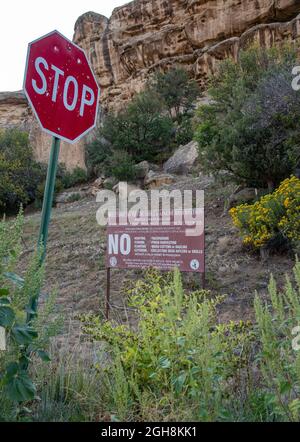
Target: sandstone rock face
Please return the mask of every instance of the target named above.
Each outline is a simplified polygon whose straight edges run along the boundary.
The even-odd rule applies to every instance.
[[[27,99],[21,90],[17,92],[4,92],[0,93],[0,127],[7,128],[11,128],[18,127],[22,130],[29,130],[30,128],[31,113],[27,103]]]
[[[255,41],[268,46],[284,40],[298,41],[300,37],[300,0],[135,0],[114,10],[110,19],[98,14],[89,12],[78,19],[75,26],[74,41],[86,50],[100,83],[102,104],[107,109],[118,109],[138,91],[142,89],[149,76],[157,69],[165,70],[171,66],[178,65],[185,67],[200,84],[204,86],[209,75],[214,72],[219,61],[229,56],[236,58],[240,49]]]
[[[6,92],[0,93],[0,128],[15,128],[29,132],[30,140],[33,147],[36,160],[42,162],[47,163],[49,159],[49,154],[52,141],[51,136],[42,131],[28,104],[27,100],[22,91],[17,92]],[[84,140],[81,140],[73,145],[63,142],[61,144],[61,149],[59,159],[60,163],[66,164],[67,169],[72,170],[77,167],[86,168],[85,164],[84,147]]]
[[[198,151],[198,146],[197,142],[192,141],[186,145],[178,148],[169,160],[165,163],[163,167],[165,172],[173,174],[186,174],[190,172],[197,159],[199,154]]]

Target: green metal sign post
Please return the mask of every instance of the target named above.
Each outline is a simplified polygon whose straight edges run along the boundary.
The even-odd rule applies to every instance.
[[[41,220],[38,243],[39,250],[42,247],[40,258],[40,265],[43,264],[45,259],[48,236],[48,232],[51,215],[55,185],[56,176],[58,160],[60,148],[60,140],[54,136],[51,149],[44,194],[42,211]],[[31,299],[30,304],[30,311],[27,316],[27,321],[29,324],[32,319],[37,311],[38,297],[36,296]]]
[[[60,148],[60,140],[54,136],[53,139],[48,168],[46,182],[45,186],[43,203],[41,221],[39,236],[39,240],[38,244],[43,246],[43,252],[41,258],[41,265],[45,258],[46,252],[46,248],[48,236],[48,232],[51,215],[55,185],[56,174],[59,154]]]

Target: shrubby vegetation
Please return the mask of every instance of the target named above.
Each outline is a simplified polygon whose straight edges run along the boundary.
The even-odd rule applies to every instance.
[[[29,142],[28,134],[15,130],[8,130],[0,133],[0,211],[6,210],[10,211],[15,210],[22,204],[27,204],[35,199],[37,187],[44,175],[43,167],[33,160],[33,152]]]
[[[79,167],[78,166],[71,171],[67,171],[64,167],[60,165],[59,168],[59,177],[62,183],[63,188],[67,189],[68,188],[73,187],[80,184],[84,184],[88,180],[88,176],[87,171]]]
[[[111,156],[106,168],[106,173],[110,176],[116,177],[119,181],[133,181],[137,176],[137,170],[135,167],[135,163],[131,155],[127,153],[127,151],[118,150],[113,152]]]
[[[300,179],[294,176],[283,181],[275,192],[267,195],[263,197],[254,204],[244,204],[231,209],[230,211],[234,224],[240,231],[242,235],[244,244],[259,248],[264,246],[275,247],[290,244],[296,247],[300,242]]]
[[[227,60],[221,63],[218,74],[212,79],[209,93],[212,101],[210,105],[201,106],[198,112],[198,118],[199,122],[196,134],[204,170],[212,172],[227,172],[235,181],[255,187],[268,187],[271,191],[285,178],[293,173],[300,157],[299,147],[300,133],[299,127],[300,111],[300,104],[299,95],[292,88],[292,69],[297,63],[296,53],[290,46],[277,48],[265,49],[254,47],[240,53],[238,64],[231,60]]]
[[[145,90],[137,95],[125,108],[116,113],[111,113],[107,115],[95,141],[87,145],[86,151],[87,163],[91,173],[96,174],[100,172],[112,173],[117,179],[130,179],[132,172],[130,165],[145,160],[157,162],[164,161],[170,154],[173,148],[177,145],[191,141],[193,137],[193,131],[191,122],[193,103],[199,95],[199,89],[196,83],[190,80],[186,71],[180,68],[175,68],[164,74],[159,72],[147,86]],[[124,167],[121,171],[114,165],[116,156],[125,158],[130,170],[128,178],[124,172]]]
[[[154,271],[149,271],[128,293],[130,306],[139,311],[139,325],[137,331],[126,325],[118,325],[108,322],[104,323],[97,317],[87,316],[82,319],[85,325],[84,330],[94,340],[105,341],[113,363],[103,370],[100,363],[97,368],[102,372],[110,394],[108,398],[108,408],[122,420],[142,419],[171,420],[187,420],[192,419],[210,421],[229,418],[230,406],[229,396],[232,389],[228,380],[244,366],[244,358],[240,358],[232,351],[236,348],[237,355],[243,347],[247,353],[247,326],[243,324],[216,327],[216,306],[221,302],[221,298],[212,298],[209,292],[201,290],[188,295],[184,293],[179,272],[166,276]]]
[[[55,294],[50,294],[36,316],[30,306],[40,292],[44,277],[44,268],[40,266],[40,253],[35,254],[22,278],[15,273],[20,256],[23,220],[20,214],[14,222],[0,222],[0,326],[6,330],[8,351],[0,353],[0,421],[89,421],[93,420],[160,421],[300,421],[300,353],[292,345],[300,316],[300,263],[296,261],[293,278],[286,277],[285,285],[279,290],[273,276],[270,280],[267,301],[255,296],[253,321],[219,323],[218,310],[225,298],[206,290],[185,291],[178,271],[167,274],[152,270],[145,271],[140,280],[130,283],[124,295],[137,320],[134,326],[128,323],[104,320],[98,315],[80,315],[84,333],[97,349],[93,361],[61,352],[49,340],[60,330],[61,318],[54,318]],[[224,62],[211,88],[212,103],[199,109],[199,124],[196,135],[206,171],[227,172],[237,182],[258,187],[268,187],[271,192],[253,204],[242,205],[230,210],[234,223],[239,229],[245,244],[257,248],[285,243],[296,247],[300,240],[300,180],[291,174],[299,158],[299,136],[298,121],[300,109],[291,86],[290,72],[296,60],[294,52],[289,48],[266,50],[253,48],[241,53],[238,65],[230,61]],[[192,133],[192,104],[199,91],[183,70],[172,70],[165,74],[158,74],[142,93],[138,95],[128,107],[115,115],[108,115],[98,138],[86,148],[89,167],[95,174],[104,169],[121,180],[135,179],[135,163],[141,160],[161,161],[165,153],[177,143],[190,141]],[[46,167],[33,162],[27,134],[7,130],[0,138],[0,209],[12,208],[42,197]],[[85,172],[78,169],[71,174],[59,167],[56,191],[83,182],[87,179]]]
[[[88,175],[86,171],[78,167],[77,167],[72,171],[67,171],[64,165],[58,163],[55,185],[55,194],[61,192],[65,189],[84,183],[88,181]],[[41,164],[40,166],[43,171],[42,178],[36,189],[35,204],[36,208],[41,208],[43,200],[47,171],[47,164]]]
[[[55,302],[55,294],[49,295],[38,316],[31,309],[32,302],[39,296],[44,276],[44,268],[40,264],[40,254],[38,253],[34,256],[29,264],[24,277],[20,277],[14,272],[22,251],[21,242],[23,223],[23,218],[21,212],[13,223],[0,221],[0,327],[5,328],[7,351],[0,351],[0,420],[7,419],[18,419],[18,413],[22,413],[22,404],[35,399],[37,395],[36,385],[28,370],[34,358],[40,358],[45,362],[50,361],[47,353],[50,337],[56,334],[59,328],[60,319],[49,322],[49,316],[52,312]]]
[[[85,332],[95,341],[107,342],[105,351],[109,353],[111,362],[106,368],[101,361],[95,366],[106,385],[105,408],[110,415],[122,420],[141,420],[258,421],[300,421],[300,384],[299,363],[300,353],[292,349],[293,329],[298,323],[300,310],[300,262],[294,268],[295,286],[288,277],[283,292],[278,292],[273,276],[269,284],[270,305],[262,302],[257,295],[255,302],[256,321],[218,324],[216,317],[216,308],[222,301],[222,297],[213,297],[210,292],[201,290],[187,295],[183,289],[179,272],[167,277],[154,271],[146,272],[143,279],[128,290],[129,304],[137,310],[139,315],[139,326],[135,328],[110,322],[102,322],[99,317],[89,315],[82,317]]]
[[[37,206],[40,207],[42,202],[47,171],[47,165],[35,161],[27,133],[15,129],[0,131],[0,212],[18,212],[20,205],[25,206],[35,201]],[[64,166],[59,164],[55,188],[56,193],[73,186],[86,182],[88,178],[86,171],[78,167],[71,172],[67,171]]]
[[[173,68],[165,73],[159,72],[156,74],[152,82],[150,82],[150,89],[157,94],[157,95],[163,103],[164,107],[168,111],[170,118],[175,119],[175,121],[181,121],[182,117],[187,115],[187,114],[194,109],[195,101],[199,95],[199,88],[196,82],[189,79],[188,73],[182,68]]]
[[[271,420],[300,422],[300,358],[299,343],[300,339],[299,328],[300,308],[300,264],[297,260],[294,270],[295,285],[287,276],[284,289],[280,292],[272,275],[268,289],[270,300],[269,306],[256,295],[255,301],[256,329],[259,342],[259,349],[256,359],[261,377],[260,387],[267,413],[267,417]]]
[[[38,254],[33,258],[23,279],[13,273],[21,251],[22,216],[13,223],[0,222],[0,325],[7,330],[8,352],[0,352],[0,420],[67,421],[114,420],[143,421],[300,421],[300,385],[299,362],[300,354],[292,344],[297,339],[294,332],[300,318],[300,262],[295,263],[294,280],[287,278],[285,287],[279,291],[273,277],[270,281],[268,302],[262,301],[257,295],[254,304],[256,319],[252,322],[230,322],[220,324],[217,317],[218,306],[224,301],[224,296],[217,296],[206,290],[199,290],[189,293],[184,290],[179,272],[166,274],[153,270],[145,271],[141,280],[130,283],[126,291],[128,305],[137,312],[138,326],[103,320],[97,315],[81,315],[85,335],[95,343],[100,343],[94,364],[73,354],[67,354],[53,345],[49,352],[49,338],[57,334],[62,320],[52,316],[56,296],[50,295],[30,324],[26,323],[30,300],[40,291],[44,271],[39,265]],[[29,372],[25,369],[29,363]]]

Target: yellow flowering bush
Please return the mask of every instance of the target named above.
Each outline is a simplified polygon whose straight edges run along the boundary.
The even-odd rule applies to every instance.
[[[279,235],[293,244],[300,241],[300,180],[294,176],[283,181],[277,189],[272,193],[262,197],[261,199],[253,204],[243,204],[230,210],[230,214],[233,220],[234,225],[240,230],[244,244],[259,248],[266,245],[273,239]]]

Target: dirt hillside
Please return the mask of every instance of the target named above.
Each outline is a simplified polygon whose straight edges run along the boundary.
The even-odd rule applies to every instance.
[[[80,332],[79,323],[73,318],[79,313],[93,312],[103,314],[106,277],[104,261],[106,242],[104,228],[99,226],[96,221],[96,211],[99,205],[91,197],[71,204],[67,204],[62,208],[54,208],[49,236],[46,266],[46,283],[43,291],[42,300],[51,290],[57,290],[58,296],[57,300],[58,308],[65,316],[66,332],[69,336],[71,326],[75,338]],[[227,294],[226,299],[220,309],[220,321],[247,319],[252,317],[252,305],[256,289],[261,297],[265,297],[270,274],[275,274],[280,285],[284,283],[284,274],[292,269],[292,259],[287,256],[270,256],[263,263],[258,255],[243,248],[237,232],[233,226],[229,214],[224,211],[224,203],[232,191],[232,186],[221,186],[212,179],[207,177],[190,178],[184,177],[168,187],[171,189],[204,189],[206,197],[206,260],[207,266],[206,281],[207,287],[216,293]],[[126,271],[115,269],[112,273],[112,316],[121,321],[133,320],[132,312],[126,310],[122,289],[126,280],[141,277],[140,271]],[[24,245],[20,271],[24,270],[29,257],[34,251],[39,228],[40,212],[25,216]],[[200,287],[200,279],[198,275],[184,274],[184,282],[187,290]]]

